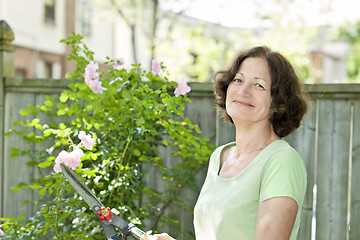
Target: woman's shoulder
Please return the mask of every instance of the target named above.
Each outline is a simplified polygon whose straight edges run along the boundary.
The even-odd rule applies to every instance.
[[[228,154],[227,153],[232,146],[235,146],[235,141],[233,141],[217,147],[212,154],[210,160],[220,159],[224,154]]]
[[[285,155],[300,156],[296,149],[295,149],[286,141],[282,139],[281,139],[274,142],[267,147],[270,152],[272,153],[271,155],[279,156],[280,155]]]
[[[220,154],[225,151],[227,151],[230,147],[234,146],[236,142],[234,141],[218,146],[213,153],[214,154]]]
[[[278,140],[276,146],[273,146],[271,155],[270,153],[269,156],[270,158],[267,163],[268,167],[272,165],[281,165],[282,167],[289,166],[294,166],[302,168],[305,168],[303,160],[300,155],[295,148],[292,147],[289,143],[284,140],[280,140],[279,142]]]

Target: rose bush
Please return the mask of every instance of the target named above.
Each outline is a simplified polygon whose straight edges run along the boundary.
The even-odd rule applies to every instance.
[[[66,76],[71,79],[68,90],[63,91],[59,97],[49,97],[42,105],[23,110],[21,114],[34,114],[34,120],[16,123],[22,126],[22,130],[11,130],[12,134],[16,133],[28,140],[30,145],[34,143],[44,146],[42,151],[28,150],[13,150],[13,158],[20,154],[28,154],[30,165],[36,165],[41,168],[44,175],[29,184],[21,184],[13,189],[20,192],[23,187],[38,190],[41,198],[35,202],[40,210],[31,218],[25,220],[24,216],[3,218],[0,225],[9,239],[103,239],[104,235],[99,221],[72,188],[60,172],[59,163],[66,163],[76,171],[104,204],[127,220],[146,230],[161,231],[161,227],[170,225],[179,230],[180,211],[193,211],[181,197],[182,190],[195,189],[194,180],[197,173],[205,167],[213,148],[206,139],[200,137],[200,128],[184,115],[185,102],[191,102],[186,94],[191,90],[184,80],[178,82],[169,80],[165,66],[153,59],[152,69],[145,70],[139,65],[133,65],[128,69],[123,68],[124,60],[108,59],[101,71],[94,59],[93,54],[84,44],[80,35],[73,34],[62,42],[72,45],[72,51],[68,59],[76,63],[76,71]],[[37,116],[39,112],[54,116],[55,122],[43,122]],[[158,185],[150,185],[152,178],[156,178]],[[171,233],[181,238],[180,230]],[[192,237],[192,233],[181,232]],[[172,154],[161,154],[165,151]],[[34,128],[41,131],[34,132]]]

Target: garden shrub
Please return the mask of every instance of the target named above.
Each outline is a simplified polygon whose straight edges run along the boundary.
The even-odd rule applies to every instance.
[[[80,143],[79,134],[89,134],[96,141],[91,150],[81,147],[84,153],[75,171],[82,178],[104,205],[111,208],[123,218],[146,230],[161,231],[161,227],[170,225],[179,229],[179,219],[172,211],[180,208],[192,212],[191,207],[181,199],[181,191],[188,189],[197,190],[194,182],[197,173],[206,168],[207,161],[213,149],[206,139],[200,137],[200,130],[184,113],[185,102],[191,102],[186,94],[190,89],[183,80],[170,81],[165,66],[153,61],[152,71],[143,70],[140,65],[133,65],[129,70],[122,67],[123,61],[108,58],[104,69],[99,70],[94,60],[94,53],[87,48],[81,35],[73,34],[61,42],[72,45],[72,52],[67,59],[76,62],[76,70],[66,76],[71,79],[68,90],[62,91],[59,97],[48,97],[43,105],[22,110],[21,114],[33,115],[32,120],[18,122],[22,130],[13,130],[7,134],[18,134],[28,141],[30,146],[34,143],[42,145],[50,142],[51,146],[41,150],[21,149],[14,149],[12,157],[22,154],[29,155],[29,165],[45,169],[44,175],[28,184],[22,183],[12,190],[19,191],[23,188],[30,188],[39,192],[41,198],[33,203],[38,205],[40,210],[27,220],[24,216],[2,218],[0,227],[6,232],[2,239],[104,239],[104,234],[98,219],[60,173],[53,171],[57,154],[61,151],[70,151]],[[40,113],[55,116],[55,122],[43,122],[37,117]],[[156,176],[162,188],[156,188],[149,183],[151,176]],[[159,153],[159,149],[166,149],[171,152],[171,162]],[[179,240],[183,236],[172,232]],[[193,233],[182,233],[191,236]]]

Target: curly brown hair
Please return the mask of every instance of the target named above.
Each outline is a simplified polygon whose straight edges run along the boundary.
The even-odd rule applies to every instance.
[[[271,91],[272,103],[270,109],[271,115],[269,119],[273,127],[276,134],[281,138],[286,136],[299,127],[301,122],[307,111],[308,107],[308,103],[306,95],[303,93],[299,78],[288,60],[284,56],[277,52],[273,51],[269,48],[265,46],[259,46],[243,51],[239,54],[228,68],[220,71],[215,74],[214,81],[215,105],[220,111],[227,122],[233,123],[233,121],[226,111],[226,95],[229,84],[231,83],[240,67],[241,63],[247,58],[252,57],[264,57],[267,61],[271,76]]]

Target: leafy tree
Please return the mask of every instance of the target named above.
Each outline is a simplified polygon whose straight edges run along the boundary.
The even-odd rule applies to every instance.
[[[357,82],[360,77],[360,21],[345,24],[337,28],[332,34],[332,38],[337,41],[339,40],[343,41],[347,43],[349,47],[348,52],[348,56],[346,64],[347,64],[347,68],[348,78],[350,82]]]

